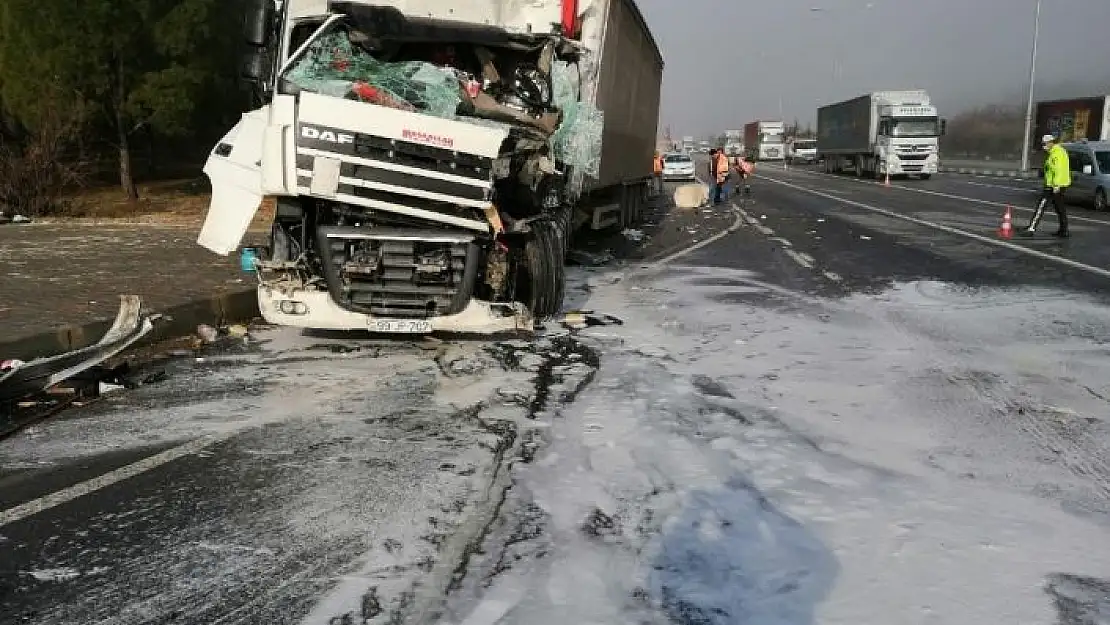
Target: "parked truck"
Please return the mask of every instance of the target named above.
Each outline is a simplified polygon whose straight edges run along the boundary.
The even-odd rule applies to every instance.
[[[726,130],[725,135],[725,144],[726,154],[729,156],[739,156],[743,154],[743,130]]]
[[[682,143],[682,151],[688,154],[691,154],[695,152],[697,145],[693,136],[684,136]]]
[[[785,126],[782,121],[770,121],[756,120],[745,125],[743,141],[748,160],[767,161],[781,160],[785,159],[784,139]]]
[[[810,164],[817,161],[817,143],[816,139],[805,137],[795,137],[787,140],[786,151],[786,159],[791,164],[801,163],[806,164]]]
[[[663,64],[662,56],[634,0],[554,0],[447,3],[436,0],[254,0],[245,24],[249,53],[242,73],[256,91],[259,107],[247,113],[215,146],[203,170],[212,183],[212,201],[197,243],[221,255],[235,251],[264,196],[277,199],[268,252],[259,264],[258,302],[264,319],[274,324],[321,329],[414,333],[444,331],[484,334],[527,329],[560,310],[564,297],[564,257],[574,231],[633,224],[644,206],[652,173]]]
[[[914,175],[926,180],[939,170],[939,138],[945,131],[945,120],[940,118],[926,91],[922,90],[874,92],[818,109],[817,159],[824,162],[824,170],[832,174],[851,170],[858,176],[870,175],[876,177]]]

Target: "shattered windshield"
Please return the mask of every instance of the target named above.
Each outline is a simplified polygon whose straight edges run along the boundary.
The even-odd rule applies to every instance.
[[[345,27],[316,38],[304,55],[285,73],[284,79],[298,89],[333,96],[359,100],[410,111],[418,111],[442,117],[454,116],[462,99],[462,76],[451,68],[418,61],[388,62],[380,61],[351,41],[351,35]]]

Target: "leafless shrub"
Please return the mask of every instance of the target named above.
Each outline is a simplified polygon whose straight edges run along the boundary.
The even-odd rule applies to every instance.
[[[0,138],[0,211],[32,217],[63,213],[67,210],[66,195],[85,183],[88,171],[87,163],[80,153],[77,142],[83,127],[81,116],[73,111],[46,104],[34,128],[21,138]]]

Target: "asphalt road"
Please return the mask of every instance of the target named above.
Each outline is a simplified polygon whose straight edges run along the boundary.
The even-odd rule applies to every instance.
[[[886,285],[898,280],[929,279],[987,286],[1061,286],[1102,297],[1110,283],[1110,247],[1103,242],[1110,231],[1110,214],[1099,214],[1086,205],[1068,205],[1072,238],[1060,241],[1050,235],[1056,228],[1055,215],[1049,210],[1036,237],[1003,239],[998,233],[1005,208],[1012,208],[1014,229],[1024,228],[1032,214],[1039,190],[1036,182],[1002,181],[962,175],[940,174],[929,180],[896,179],[890,185],[851,176],[823,174],[812,167],[782,168],[781,164],[761,163],[757,170],[751,197],[744,212],[790,253],[786,257],[803,268],[813,264],[815,275],[834,274],[837,280],[822,278],[834,288],[847,289]],[[753,261],[746,255],[731,264],[742,266]],[[722,258],[709,253],[706,258]]]
[[[630,323],[588,339],[553,324],[533,340],[411,342],[304,336],[288,330],[260,329],[251,343],[172,363],[168,379],[36,426],[0,444],[0,623],[309,623],[438,623],[442,611],[475,614],[488,583],[516,567],[564,566],[559,577],[509,591],[504,607],[536,597],[551,604],[504,622],[557,622],[568,605],[582,611],[577,622],[664,622],[657,612],[638,620],[603,619],[586,607],[648,601],[649,589],[624,589],[654,540],[667,541],[667,506],[650,500],[722,468],[717,452],[768,451],[742,468],[747,476],[771,469],[802,472],[796,493],[826,472],[848,471],[808,434],[769,442],[737,428],[782,410],[826,406],[807,426],[831,428],[852,412],[872,410],[877,430],[889,415],[844,391],[846,379],[807,387],[825,368],[876,381],[868,392],[886,401],[884,349],[856,318],[837,321],[852,331],[845,345],[820,346],[831,314],[805,298],[837,301],[917,280],[1027,294],[1030,287],[1051,287],[1103,300],[1110,284],[1110,252],[1103,243],[1110,217],[1073,206],[1072,239],[999,240],[996,233],[1003,209],[1012,205],[1019,228],[1035,200],[1036,186],[951,175],[881,184],[761,163],[748,198],[735,198],[735,206],[654,214],[647,243],[604,265],[572,269],[567,306],[593,305]],[[1039,447],[1010,466],[975,461],[963,450],[922,450],[930,462],[964,479],[1030,490],[1085,514],[1110,519],[1110,479],[1104,420],[1093,420],[1078,434],[1035,431]],[[741,530],[725,551],[714,542],[692,560],[685,542],[653,570],[684,579],[704,573],[708,580],[681,603],[658,598],[671,623],[716,623],[770,599],[759,594],[718,597],[726,608],[688,607],[720,584],[708,561],[727,557],[736,569],[768,555],[739,548],[760,538]],[[710,355],[721,359],[712,375],[731,380],[732,392],[695,375],[698,394],[766,406],[743,414],[674,396],[674,378]],[[624,558],[608,559],[596,541],[565,552],[575,533],[612,541],[620,522],[594,506],[594,500],[641,511],[625,529],[637,538]],[[796,528],[755,497],[728,515],[727,528]],[[995,378],[953,355],[956,373],[925,371],[944,379],[915,387],[924,406],[962,374],[985,386]],[[1103,324],[1079,319],[1046,320],[1051,333],[1101,343]],[[938,321],[895,350],[902,353],[964,339]],[[979,405],[963,399],[946,413],[956,440],[970,440],[967,414]],[[577,592],[605,587],[606,573],[620,578],[621,596],[590,604]],[[832,539],[806,536],[802,562],[812,568],[812,558]],[[860,519],[885,506],[866,495],[846,518]],[[633,274],[667,255],[676,275]],[[958,329],[990,345],[993,335],[976,321]],[[790,320],[805,313],[818,319],[800,335]],[[695,509],[686,541],[706,535]],[[868,550],[845,542],[836,551],[843,560]],[[532,475],[532,492],[516,488],[512,473]],[[1041,414],[1025,408],[1013,422],[1024,428]],[[1085,400],[1104,407],[1106,393],[1092,385]],[[817,474],[807,473],[813,454],[830,463]],[[1015,357],[1037,360],[1032,337]],[[581,438],[598,447],[589,454],[566,444]],[[650,438],[674,426],[686,439]],[[821,582],[832,584],[834,566],[821,564]],[[942,488],[933,498],[961,514]],[[791,445],[801,450],[784,465],[779,453]],[[1012,476],[1029,465],[1031,487]],[[1025,448],[1006,442],[994,459]],[[895,442],[910,420],[888,426]],[[469,598],[462,607],[448,605],[451,593]],[[712,448],[689,446],[688,440],[712,440]],[[904,526],[880,520],[873,531]],[[1062,559],[1058,570],[1073,572],[1074,562]],[[781,580],[743,588],[780,588]],[[1048,376],[1034,384],[1066,385]],[[1029,548],[1015,539],[1014,554]]]

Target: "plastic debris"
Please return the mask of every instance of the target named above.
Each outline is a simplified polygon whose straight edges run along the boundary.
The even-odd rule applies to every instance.
[[[229,336],[233,338],[245,338],[248,334],[248,329],[246,326],[237,324],[228,327],[227,330]]]

